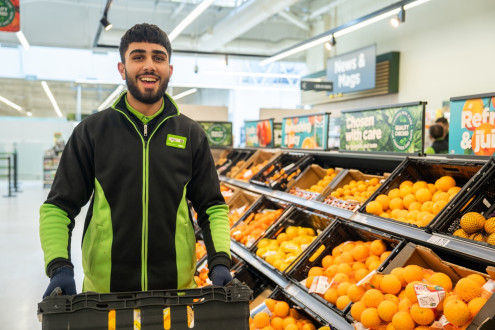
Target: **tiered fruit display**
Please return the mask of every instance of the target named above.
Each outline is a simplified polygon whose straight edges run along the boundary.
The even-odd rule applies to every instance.
[[[250,330],[315,330],[316,328],[314,324],[307,318],[300,314],[298,310],[290,307],[290,306],[287,302],[282,300],[266,299],[264,303],[269,311],[261,311],[257,313],[249,319],[249,324]]]
[[[250,167],[246,169],[241,170],[235,177],[235,179],[241,180],[243,181],[247,181],[251,178],[257,173],[265,166],[268,164],[268,160],[266,160],[258,164],[253,165]]]
[[[266,229],[274,223],[282,213],[284,209],[279,209],[275,210],[263,209],[265,210],[255,213],[251,213],[245,220],[234,227],[231,231],[231,237],[243,244],[249,247],[264,233]]]
[[[404,267],[398,267],[393,269],[390,274],[375,274],[369,282],[360,287],[362,293],[361,298],[355,301],[350,310],[351,315],[355,321],[360,322],[365,328],[374,329],[398,329],[403,330],[424,329],[465,329],[483,306],[489,296],[488,292],[482,297],[482,287],[486,281],[484,277],[475,273],[459,280],[454,288],[451,278],[444,273],[425,269],[417,265],[412,264]]]
[[[222,184],[221,186],[220,184],[220,189],[221,193],[224,198],[225,201],[227,202],[234,193],[233,189],[230,188]]]
[[[455,231],[452,235],[476,241],[485,242],[492,245],[495,245],[495,217],[491,217],[487,219],[481,214],[477,212],[468,212],[463,215],[460,220],[460,228]]]
[[[375,177],[368,180],[352,180],[347,184],[332,191],[325,201],[325,203],[336,206],[341,207],[338,201],[341,200],[355,203],[353,209],[360,206],[362,204],[374,193],[376,189],[381,186],[380,179]],[[336,203],[335,204],[334,199],[337,199]]]
[[[306,189],[307,191],[315,193],[321,193],[330,183],[336,176],[337,174],[334,168],[330,168],[326,169],[326,175],[314,185],[313,185],[308,189]]]
[[[379,268],[392,251],[387,251],[387,247],[383,240],[375,240],[373,241],[350,241],[344,242],[333,248],[331,255],[324,256],[321,260],[321,266],[314,266],[309,269],[305,283],[310,292],[314,292],[320,295],[328,302],[342,310],[351,302],[356,302],[361,298],[364,293],[365,289],[357,284],[371,272]],[[321,288],[317,288],[314,286],[320,286]]]
[[[399,188],[395,188],[389,191],[388,194],[381,194],[371,201],[366,204],[366,212],[372,214],[377,215],[381,217],[388,218],[422,227],[427,225],[462,188],[457,186],[455,179],[449,176],[443,176],[434,182],[434,184],[423,181],[418,181],[414,182],[408,180],[401,182]]]
[[[256,255],[261,258],[262,258],[271,265],[282,272],[286,270],[289,266],[306,248],[317,237],[314,229],[309,227],[289,226],[285,231],[277,235],[275,239],[264,238],[258,241]]]
[[[204,242],[200,241],[197,241],[196,244],[196,259],[199,260],[205,255],[206,255],[207,252],[205,247]]]
[[[229,208],[229,216],[228,214],[229,219],[229,223],[231,228],[242,216],[246,210],[248,206],[247,204],[237,208]]]

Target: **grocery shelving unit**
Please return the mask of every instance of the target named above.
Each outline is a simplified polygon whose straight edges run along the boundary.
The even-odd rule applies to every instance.
[[[220,176],[220,181],[228,183],[239,188],[282,200],[300,206],[352,221],[388,233],[399,236],[407,240],[457,257],[461,257],[486,266],[495,266],[495,254],[492,248],[438,233],[430,233],[421,228],[363,213],[350,211],[325,204],[317,201],[307,200],[285,192],[274,190],[248,182]],[[232,240],[231,247],[233,251],[249,264],[271,279],[297,300],[297,301],[311,310],[337,329],[353,329],[353,326],[342,317],[315,298],[264,263],[240,244]],[[311,152],[317,161],[337,167],[352,168],[370,172],[391,172],[406,158],[381,155],[369,155],[323,152]]]

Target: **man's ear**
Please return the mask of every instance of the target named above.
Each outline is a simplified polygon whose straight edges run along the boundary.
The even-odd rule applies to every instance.
[[[169,65],[169,69],[170,75],[169,73],[169,78],[172,76],[173,72],[173,65]]]
[[[125,74],[125,65],[121,62],[119,62],[118,65],[118,70],[123,80],[125,80],[126,79]]]

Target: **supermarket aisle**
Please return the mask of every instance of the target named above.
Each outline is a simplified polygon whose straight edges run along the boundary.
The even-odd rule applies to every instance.
[[[41,248],[39,237],[39,208],[50,190],[43,189],[41,181],[23,181],[20,185],[22,192],[16,194],[16,197],[5,198],[8,184],[4,181],[0,181],[0,250],[2,254],[0,276],[0,317],[2,329],[16,329],[23,330],[42,329],[36,314],[37,306],[49,281],[44,272],[43,254]],[[85,206],[76,220],[76,226],[73,233],[72,256],[75,268],[77,290],[80,291],[83,277],[81,263],[81,255],[80,246],[84,217],[87,211]]]

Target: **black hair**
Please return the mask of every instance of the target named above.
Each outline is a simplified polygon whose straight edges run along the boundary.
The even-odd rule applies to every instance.
[[[430,126],[429,131],[430,134],[433,139],[437,139],[443,137],[444,130],[442,126],[437,124]]]
[[[135,42],[145,42],[158,44],[164,47],[168,54],[168,59],[170,63],[172,52],[171,43],[166,33],[156,25],[145,23],[137,24],[130,28],[124,35],[121,39],[119,50],[122,63],[125,63],[125,53],[128,48],[130,43]]]
[[[444,117],[439,117],[441,118],[436,119],[435,123],[441,123],[439,124],[449,125],[449,124],[448,120]]]

